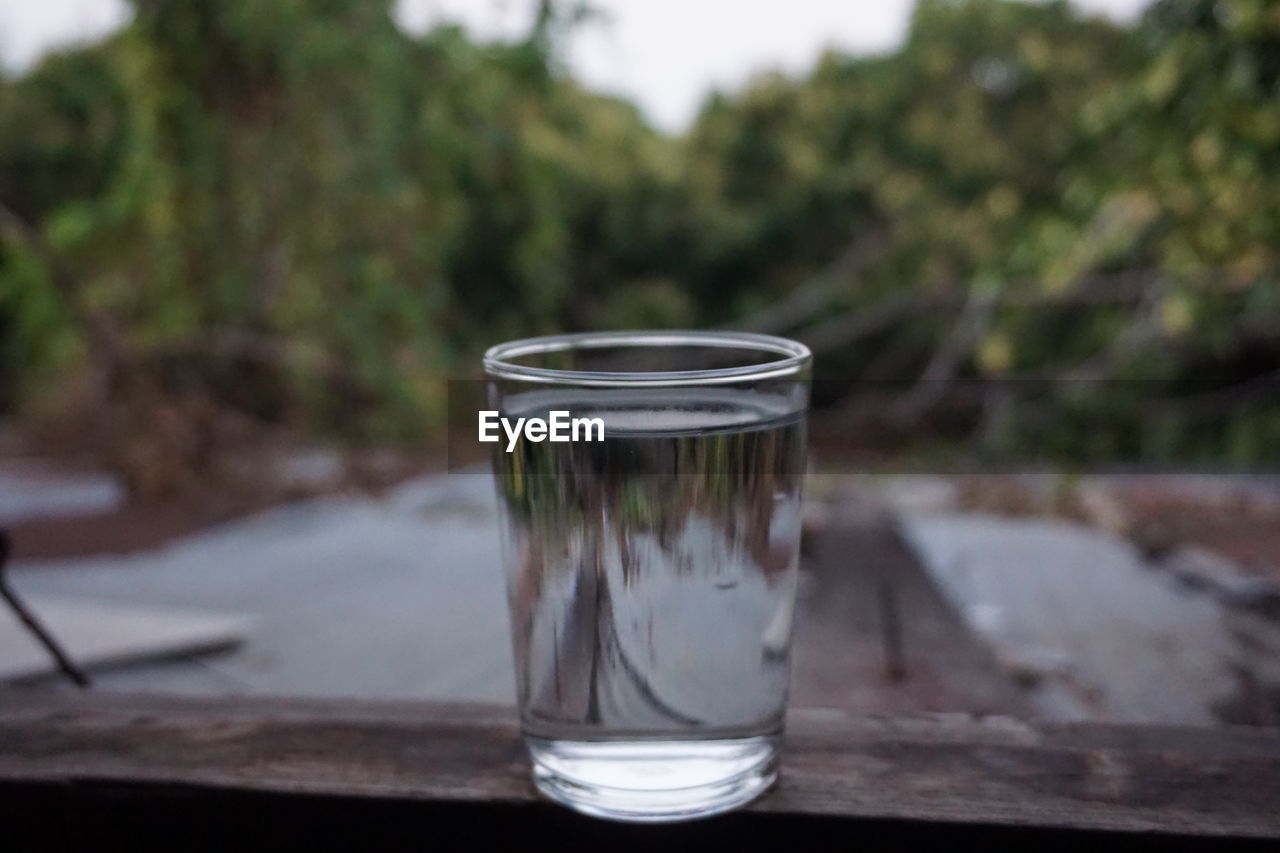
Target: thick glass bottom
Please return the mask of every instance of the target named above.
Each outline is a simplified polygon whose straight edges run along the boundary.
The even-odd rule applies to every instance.
[[[743,805],[765,792],[777,777],[778,735],[745,738],[702,740],[569,741],[527,737],[535,784],[547,796],[578,811],[598,817],[637,822],[663,822],[693,819],[718,814]]]

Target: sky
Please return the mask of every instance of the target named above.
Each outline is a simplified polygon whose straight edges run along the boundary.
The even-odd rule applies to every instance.
[[[651,123],[673,133],[688,127],[708,91],[737,89],[756,72],[772,68],[794,73],[808,70],[826,46],[853,52],[882,52],[893,49],[904,37],[914,0],[590,0],[603,13],[572,36],[566,59],[572,74],[594,88],[624,96],[639,104]],[[120,26],[128,17],[125,0],[0,0],[0,64],[9,69],[24,69],[51,48],[97,38]],[[408,31],[419,32],[444,19],[462,23],[479,37],[514,38],[526,32],[537,0],[398,0],[397,21]],[[1077,8],[1123,21],[1132,20],[1150,0],[1071,0]]]

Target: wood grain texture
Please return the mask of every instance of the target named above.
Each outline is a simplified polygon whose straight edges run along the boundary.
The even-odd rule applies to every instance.
[[[1168,833],[1173,835],[1280,838],[1280,734],[1272,730],[1049,725],[959,715],[900,718],[851,717],[841,712],[797,712],[790,719],[781,783],[750,809],[756,813],[864,818],[977,825]],[[511,711],[483,706],[300,700],[224,699],[193,700],[139,696],[0,693],[0,790],[37,786],[106,786],[116,790],[180,787],[186,791],[270,793],[453,803],[527,804],[536,800]]]
[[[811,556],[802,563],[812,584],[799,604],[791,678],[793,706],[847,709],[852,712],[901,714],[943,712],[1030,716],[1030,703],[989,649],[969,629],[934,584],[921,563],[899,535],[889,511],[865,494],[853,491],[832,502],[830,523],[814,540]],[[890,661],[889,645],[898,652],[898,661]],[[886,612],[885,602],[892,602],[894,612]]]

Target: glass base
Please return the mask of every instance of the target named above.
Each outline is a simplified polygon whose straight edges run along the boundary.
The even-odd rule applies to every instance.
[[[664,741],[570,741],[527,737],[535,784],[548,797],[578,811],[593,816],[632,822],[667,822],[693,819],[717,814],[742,806],[766,791],[777,777],[778,735],[731,739]]]

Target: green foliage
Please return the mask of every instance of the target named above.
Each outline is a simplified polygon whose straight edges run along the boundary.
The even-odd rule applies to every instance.
[[[875,58],[826,54],[804,78],[765,74],[739,94],[712,96],[688,135],[669,139],[649,129],[632,105],[582,89],[557,59],[584,6],[545,2],[527,39],[513,44],[479,44],[455,27],[410,38],[393,25],[389,0],[221,0],[217,4],[134,0],[134,22],[107,42],[51,56],[24,76],[0,82],[0,202],[30,229],[0,242],[0,401],[9,406],[100,358],[84,323],[92,315],[116,330],[128,369],[175,394],[158,366],[182,361],[184,382],[260,418],[383,438],[412,438],[443,420],[443,375],[472,373],[478,352],[497,339],[562,330],[731,323],[774,307],[862,239],[876,244],[866,268],[826,291],[816,321],[867,309],[906,291],[979,307],[952,371],[963,376],[1081,375],[1161,381],[1195,395],[1206,378],[1226,386],[1280,366],[1280,8],[1266,0],[1162,0],[1133,28],[1080,16],[1064,1],[920,0],[903,48]],[[1061,444],[1065,452],[1169,459],[1206,442],[1240,461],[1276,457],[1274,406],[1255,407],[1212,437],[1191,414],[1134,415],[1135,386],[1114,382],[1071,411],[1052,437],[1032,418],[1009,430],[1016,442]],[[827,375],[920,376],[956,327],[956,310],[921,309],[878,336],[826,344]],[[234,361],[262,393],[235,396],[206,378]],[[1156,283],[1131,299],[1106,275],[1148,273]]]
[[[879,261],[830,292],[826,312],[860,312],[905,289],[938,294],[993,294],[997,306],[964,350],[959,373],[995,377],[1079,377],[1088,393],[1047,427],[1043,418],[1022,418],[1007,445],[1034,450],[1053,443],[1067,459],[1178,461],[1205,439],[1222,460],[1277,459],[1247,415],[1218,435],[1197,415],[1179,426],[1149,426],[1135,404],[1186,385],[1188,393],[1244,382],[1280,368],[1280,204],[1280,7],[1262,0],[1165,0],[1132,29],[1077,16],[1065,2],[1029,4],[984,0],[920,0],[905,47],[889,56],[866,58],[827,55],[806,80],[765,75],[739,97],[712,99],[687,141],[690,179],[698,183],[703,227],[691,271],[693,287],[716,321],[763,309],[798,286],[858,238],[882,232]],[[911,329],[854,342],[824,359],[828,378],[875,375],[890,348],[894,379],[920,376],[958,323],[954,312],[921,309],[911,322],[930,330],[912,352]],[[1117,274],[1130,271],[1149,278],[1137,294],[1124,295]]]

